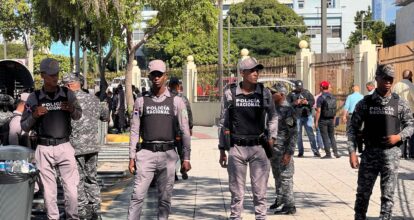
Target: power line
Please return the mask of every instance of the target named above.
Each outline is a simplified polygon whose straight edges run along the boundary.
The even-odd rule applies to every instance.
[[[301,25],[297,24],[298,25],[268,25],[250,26],[231,26],[230,29],[247,29],[264,28],[276,28],[293,27],[320,27],[320,25]],[[339,26],[342,24],[349,23],[359,23],[362,21],[355,21],[351,22],[340,22],[342,23],[337,25],[327,25],[328,27]],[[377,20],[364,20],[363,22],[365,23],[370,22],[374,22]],[[228,29],[230,27],[223,27],[224,29]]]

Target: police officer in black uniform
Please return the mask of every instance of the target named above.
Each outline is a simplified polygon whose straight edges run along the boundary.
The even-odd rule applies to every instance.
[[[380,173],[381,201],[380,220],[390,220],[392,217],[393,199],[395,187],[397,183],[399,160],[401,155],[401,151],[399,147],[402,141],[406,140],[412,135],[414,130],[413,123],[414,121],[407,102],[403,100],[396,94],[391,92],[391,88],[394,78],[394,69],[392,65],[380,65],[377,69],[375,78],[378,86],[372,95],[367,95],[357,105],[351,119],[351,124],[348,129],[348,149],[350,157],[350,164],[352,168],[359,169],[358,176],[358,185],[354,210],[355,210],[355,220],[365,220],[371,194],[378,175]],[[360,165],[356,153],[356,149],[355,142],[362,125],[364,126],[362,133],[365,147],[361,155],[361,162]]]

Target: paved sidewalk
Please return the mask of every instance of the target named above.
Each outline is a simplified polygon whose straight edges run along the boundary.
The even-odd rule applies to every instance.
[[[357,171],[350,168],[345,146],[344,137],[338,136],[339,147],[342,158],[322,160],[311,156],[309,143],[305,143],[305,158],[294,158],[295,162],[294,189],[296,200],[297,213],[292,216],[276,216],[269,210],[268,219],[316,219],[321,220],[325,219],[346,220],[353,219],[353,209],[356,189]],[[229,215],[230,194],[228,188],[228,178],[226,169],[221,168],[218,163],[219,155],[217,148],[217,129],[213,127],[195,127],[192,143],[192,163],[193,169],[189,172],[190,178],[186,180],[180,180],[175,184],[170,219],[176,220],[197,219],[227,219]],[[394,219],[414,219],[414,161],[402,160],[398,184],[396,191],[394,211]],[[111,202],[105,207],[103,219],[126,219],[130,196],[132,191],[132,179],[105,194],[106,198],[112,198]],[[142,219],[156,219],[157,196],[155,188],[151,188],[146,199]],[[377,219],[379,213],[380,195],[379,182],[378,180],[372,195],[368,212],[369,219]],[[244,205],[245,209],[243,216],[246,220],[254,219],[254,212],[249,178],[247,178],[247,185]],[[268,193],[268,204],[272,204],[274,197],[274,182],[272,174],[270,174]]]

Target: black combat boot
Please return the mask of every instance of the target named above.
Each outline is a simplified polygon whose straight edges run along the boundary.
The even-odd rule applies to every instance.
[[[296,208],[295,206],[291,207],[288,207],[284,206],[281,210],[277,210],[273,213],[275,214],[282,215],[292,215],[296,213]]]
[[[277,200],[279,199],[276,198],[274,202],[269,208],[270,209],[276,209],[282,206],[281,202]]]

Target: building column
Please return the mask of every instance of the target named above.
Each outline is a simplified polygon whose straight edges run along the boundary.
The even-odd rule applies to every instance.
[[[363,40],[354,48],[354,84],[359,85],[362,89],[361,93],[367,96],[368,92],[365,88],[366,83],[375,79],[375,73],[377,66],[377,52],[376,45],[372,44],[370,40]]]
[[[187,63],[184,65],[183,70],[183,76],[182,80],[183,90],[183,95],[187,97],[188,98],[190,103],[195,102],[197,102],[197,70],[196,65],[194,62],[194,57],[190,54],[187,58]]]
[[[299,41],[299,46],[301,49],[296,54],[296,79],[298,80],[302,80],[303,82],[304,88],[308,89],[313,95],[315,93],[314,88],[315,81],[312,69],[310,66],[311,65],[314,54],[308,47],[308,42],[304,40]]]

